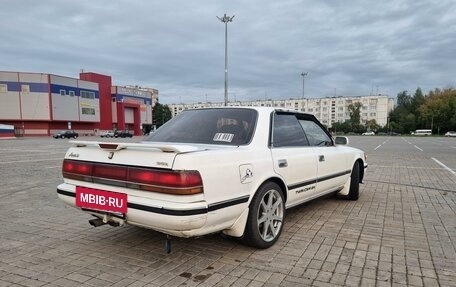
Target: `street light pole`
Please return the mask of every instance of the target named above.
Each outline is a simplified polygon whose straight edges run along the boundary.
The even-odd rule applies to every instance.
[[[308,74],[307,72],[302,72],[301,75],[303,79],[303,83],[302,94],[302,99],[304,99],[304,94],[305,96],[304,91],[304,89],[305,85],[304,87],[305,80],[305,76],[309,75]]]
[[[225,80],[224,99],[224,105],[227,106],[228,102],[228,82],[227,84],[228,79],[227,56],[227,26],[228,22],[232,22],[235,15],[234,15],[231,17],[230,17],[225,14],[223,15],[225,16],[221,17],[216,16],[221,22],[225,23]]]

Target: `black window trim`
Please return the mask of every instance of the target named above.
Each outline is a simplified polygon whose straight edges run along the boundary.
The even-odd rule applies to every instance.
[[[275,111],[271,112],[270,118],[269,135],[268,144],[268,148],[284,148],[282,147],[274,147],[273,144],[273,135],[274,119],[274,115],[277,114],[287,114],[294,115],[299,120],[308,120],[312,121],[318,125],[327,135],[331,141],[331,145],[325,147],[335,146],[334,140],[332,136],[329,132],[318,120],[314,115],[310,114],[297,112],[293,111],[279,110],[273,110]],[[293,148],[311,147],[314,147],[311,145],[307,146],[295,147]],[[308,142],[309,142],[307,136],[306,132],[304,130],[304,133]],[[286,147],[288,148],[292,148],[293,147]]]

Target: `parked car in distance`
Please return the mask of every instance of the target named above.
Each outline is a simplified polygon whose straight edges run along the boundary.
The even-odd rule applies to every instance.
[[[123,130],[116,130],[114,133],[114,137],[126,138],[127,137],[131,138],[133,136],[129,131]]]
[[[375,132],[371,131],[367,132],[362,133],[362,135],[366,136],[375,135]]]
[[[432,130],[430,129],[419,129],[415,131],[413,131],[412,130],[411,135],[416,136],[425,136],[432,135]]]
[[[103,137],[109,138],[114,137],[114,131],[110,130],[106,131],[104,131],[100,133],[100,136]]]
[[[357,200],[360,194],[359,186],[363,179],[367,163],[364,151],[348,146],[348,137],[333,137],[314,115],[291,110],[268,107],[222,107],[185,110],[162,126],[140,143],[119,142],[109,143],[90,141],[75,141],[65,155],[62,168],[63,182],[57,188],[58,197],[67,204],[94,216],[89,222],[93,226],[108,224],[115,226],[129,224],[152,229],[169,235],[181,237],[195,237],[218,232],[242,239],[245,244],[258,248],[268,248],[278,240],[286,219],[286,209],[332,193],[341,199]],[[329,203],[327,209],[339,208],[333,204]],[[72,212],[67,208],[61,212]]]
[[[53,135],[53,136],[55,139],[60,138],[65,139],[63,138],[68,138],[68,139],[72,138],[76,138],[80,135],[78,133],[73,130],[63,130],[65,131],[61,131]]]
[[[445,133],[445,137],[456,137],[456,132],[454,131],[447,131],[449,132]]]

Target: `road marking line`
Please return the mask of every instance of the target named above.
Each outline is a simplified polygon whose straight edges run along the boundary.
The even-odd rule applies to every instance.
[[[381,165],[377,165],[369,164],[369,167],[389,168],[401,168],[414,169],[418,169],[435,170],[442,170],[445,168],[441,167],[441,168],[436,167],[432,168],[428,167],[410,166],[393,166]]]
[[[409,144],[410,144],[412,143],[403,138],[400,138]]]
[[[456,172],[452,170],[448,167],[436,159],[434,158],[432,158],[434,161],[450,172],[454,175],[456,175]]]
[[[382,144],[381,144],[375,148],[373,149],[376,150],[382,146]]]
[[[30,160],[20,160],[14,161],[0,162],[0,165],[3,164],[17,163],[34,162],[48,161],[63,160],[63,158],[61,157],[57,158],[42,159]]]
[[[423,150],[415,145],[414,146],[414,147],[421,151],[423,151]]]

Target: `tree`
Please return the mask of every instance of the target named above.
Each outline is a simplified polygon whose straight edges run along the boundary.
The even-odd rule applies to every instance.
[[[348,120],[344,122],[336,122],[332,124],[332,130],[334,130],[334,132],[338,133],[338,134],[350,132],[351,130],[351,125],[349,120]]]
[[[403,133],[403,126],[400,124],[402,123],[392,122],[390,124],[390,130],[394,132]]]
[[[380,125],[378,125],[375,119],[371,119],[366,122],[366,126],[367,130],[374,131],[378,131],[380,129]]]
[[[415,117],[415,127],[419,128],[425,125],[425,119],[422,118],[421,115],[419,108],[423,105],[425,101],[425,97],[422,92],[420,88],[418,87],[411,101],[411,112]]]
[[[409,95],[407,91],[400,92],[397,96],[397,106],[389,115],[390,126],[393,131],[401,133],[408,133],[416,129],[432,128],[434,133],[440,132],[443,133],[450,130],[456,130],[456,88],[437,89],[429,92],[429,95],[425,96],[419,86],[414,93],[413,97]]]
[[[403,91],[397,94],[397,107],[392,111],[391,111],[389,116],[392,130],[399,133],[408,133],[413,130],[415,130],[416,124],[416,117],[412,108],[412,102],[414,102],[414,98],[409,95],[407,91]],[[417,95],[415,103],[418,104],[420,95],[422,96],[421,90],[418,88],[415,95]]]
[[[407,93],[409,92],[405,91],[405,90],[397,94],[397,101],[398,107],[402,107],[403,108],[408,112],[410,112],[411,108],[412,97]]]
[[[353,125],[351,126],[360,124],[360,110],[362,106],[363,105],[359,102],[355,102],[357,103],[351,104],[348,107],[350,118],[350,123]]]
[[[412,99],[411,100],[411,109],[410,111],[416,115],[414,116],[418,116],[419,114],[419,107],[425,102],[425,98],[422,92],[421,88],[418,87]]]
[[[360,110],[362,106],[363,105],[359,102],[355,102],[357,103],[351,104],[348,107],[350,118],[350,122],[352,132],[361,133],[365,130],[364,126],[360,123],[361,116],[360,115]]]
[[[158,102],[157,102],[154,107],[152,113],[153,122],[158,128],[172,118],[171,111],[167,105],[163,105]]]
[[[408,133],[409,133],[412,131],[416,130],[416,118],[414,114],[412,113],[410,113],[406,115],[400,120],[402,120],[403,132]]]
[[[451,130],[456,130],[456,89],[452,88],[448,88],[443,90],[437,89],[430,91],[423,104],[419,107],[419,111],[423,120],[425,121],[427,127],[445,132]]]

